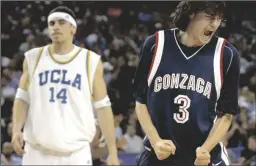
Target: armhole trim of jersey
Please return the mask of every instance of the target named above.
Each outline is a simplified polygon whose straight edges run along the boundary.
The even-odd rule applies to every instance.
[[[224,38],[224,40],[221,47],[220,60],[220,67],[221,81],[221,88],[223,85],[224,79],[223,74],[224,76],[224,70],[223,65],[224,67],[223,62],[224,64],[223,60],[224,48],[226,44],[226,40]]]
[[[93,99],[93,97],[92,92],[93,94],[92,87],[94,85],[91,85],[91,80],[90,79],[91,73],[90,75],[91,71],[91,63],[90,59],[91,55],[91,51],[89,50],[87,50],[87,55],[86,62],[87,66],[86,64],[87,70],[86,68],[88,80],[89,89],[91,98],[92,101]]]
[[[217,99],[219,99],[224,80],[223,75],[223,55],[225,43],[226,43],[225,39],[221,38],[219,38],[217,42],[216,49],[215,47],[214,60],[213,64],[214,72],[214,76],[215,86],[217,97]]]
[[[148,75],[147,79],[148,87],[150,87],[152,81],[156,73],[161,62],[163,52],[164,48],[165,35],[164,30],[162,30],[157,32],[156,33],[156,38],[154,51],[152,59],[151,64]]]
[[[44,49],[44,47],[40,47],[39,50],[38,54],[37,55],[36,62],[34,66],[33,70],[31,74],[31,76],[28,82],[26,87],[28,88],[31,82],[35,71],[37,66],[38,66],[39,61],[41,56]]]

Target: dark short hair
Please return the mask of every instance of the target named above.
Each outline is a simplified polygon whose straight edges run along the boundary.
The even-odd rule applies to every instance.
[[[68,14],[74,18],[75,20],[76,18],[76,17],[73,11],[69,8],[65,6],[59,6],[50,11],[49,15],[55,12],[63,12]]]
[[[175,11],[171,14],[171,18],[173,22],[174,25],[181,30],[184,31],[186,30],[189,23],[189,16],[192,14],[200,12],[204,12],[208,14],[213,16],[217,16],[224,17],[225,13],[226,6],[225,2],[221,1],[181,1],[178,5]]]

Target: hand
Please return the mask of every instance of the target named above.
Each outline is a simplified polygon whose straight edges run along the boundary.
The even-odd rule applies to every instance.
[[[176,150],[176,148],[174,144],[171,140],[165,140],[161,139],[157,141],[153,147],[154,150],[156,155],[159,160],[163,160],[167,158],[172,154],[174,155]]]
[[[201,165],[200,166],[204,165],[207,166],[210,162],[210,157],[211,157],[209,152],[205,149],[201,147],[198,147],[196,150],[196,159],[194,163],[196,166],[199,165],[197,166]]]
[[[17,154],[22,155],[25,153],[23,149],[22,148],[24,144],[23,135],[21,131],[19,132],[13,133],[12,140],[12,144],[14,149]]]
[[[120,165],[120,164],[117,154],[115,155],[109,155],[107,159],[107,165]]]

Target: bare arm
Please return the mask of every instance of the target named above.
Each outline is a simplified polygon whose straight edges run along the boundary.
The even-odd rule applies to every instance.
[[[28,103],[21,99],[16,99],[14,100],[13,111],[13,120],[12,118],[13,123],[13,127],[12,132],[14,133],[21,132],[22,129],[26,120],[27,116],[28,108],[29,108],[29,104]],[[19,87],[20,88],[26,90],[27,90],[27,86],[29,81],[29,78],[28,67],[26,59],[25,59],[23,63],[23,73],[20,80]]]
[[[100,127],[104,136],[105,137],[108,148],[109,154],[112,155],[117,155],[116,141],[115,139],[114,120],[112,111],[111,107],[101,107],[103,108],[96,109],[97,114]],[[103,99],[107,94],[106,85],[104,81],[103,75],[103,71],[102,62],[100,61],[97,67],[94,79],[93,88],[93,96],[95,101],[98,101]]]
[[[160,139],[159,135],[156,129],[153,124],[151,119],[146,105],[138,102],[136,102],[136,111],[138,118],[139,121],[149,140],[152,146],[154,147],[155,143]]]
[[[209,152],[221,141],[226,134],[232,122],[233,115],[229,114],[224,114],[222,117],[218,118],[214,125],[213,126],[208,137],[204,143],[202,147],[208,151]]]
[[[230,138],[234,135],[235,131],[239,128],[239,126],[234,120],[231,128],[226,134],[223,139],[224,145],[227,146],[227,144]]]

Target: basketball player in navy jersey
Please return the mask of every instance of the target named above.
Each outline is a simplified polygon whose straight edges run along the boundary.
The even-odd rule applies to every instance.
[[[184,1],[179,3],[175,12],[171,15],[174,23],[177,28],[159,31],[145,40],[140,53],[140,60],[138,65],[134,82],[136,103],[136,112],[139,120],[146,134],[146,137],[144,142],[145,150],[138,161],[138,165],[162,165],[185,166],[201,165],[224,166],[229,164],[227,153],[221,141],[228,130],[231,124],[233,116],[237,113],[238,107],[239,70],[240,66],[238,52],[229,42],[222,38],[214,35],[221,23],[224,14],[225,6],[225,2],[209,2],[205,1],[195,2],[188,2]]]

